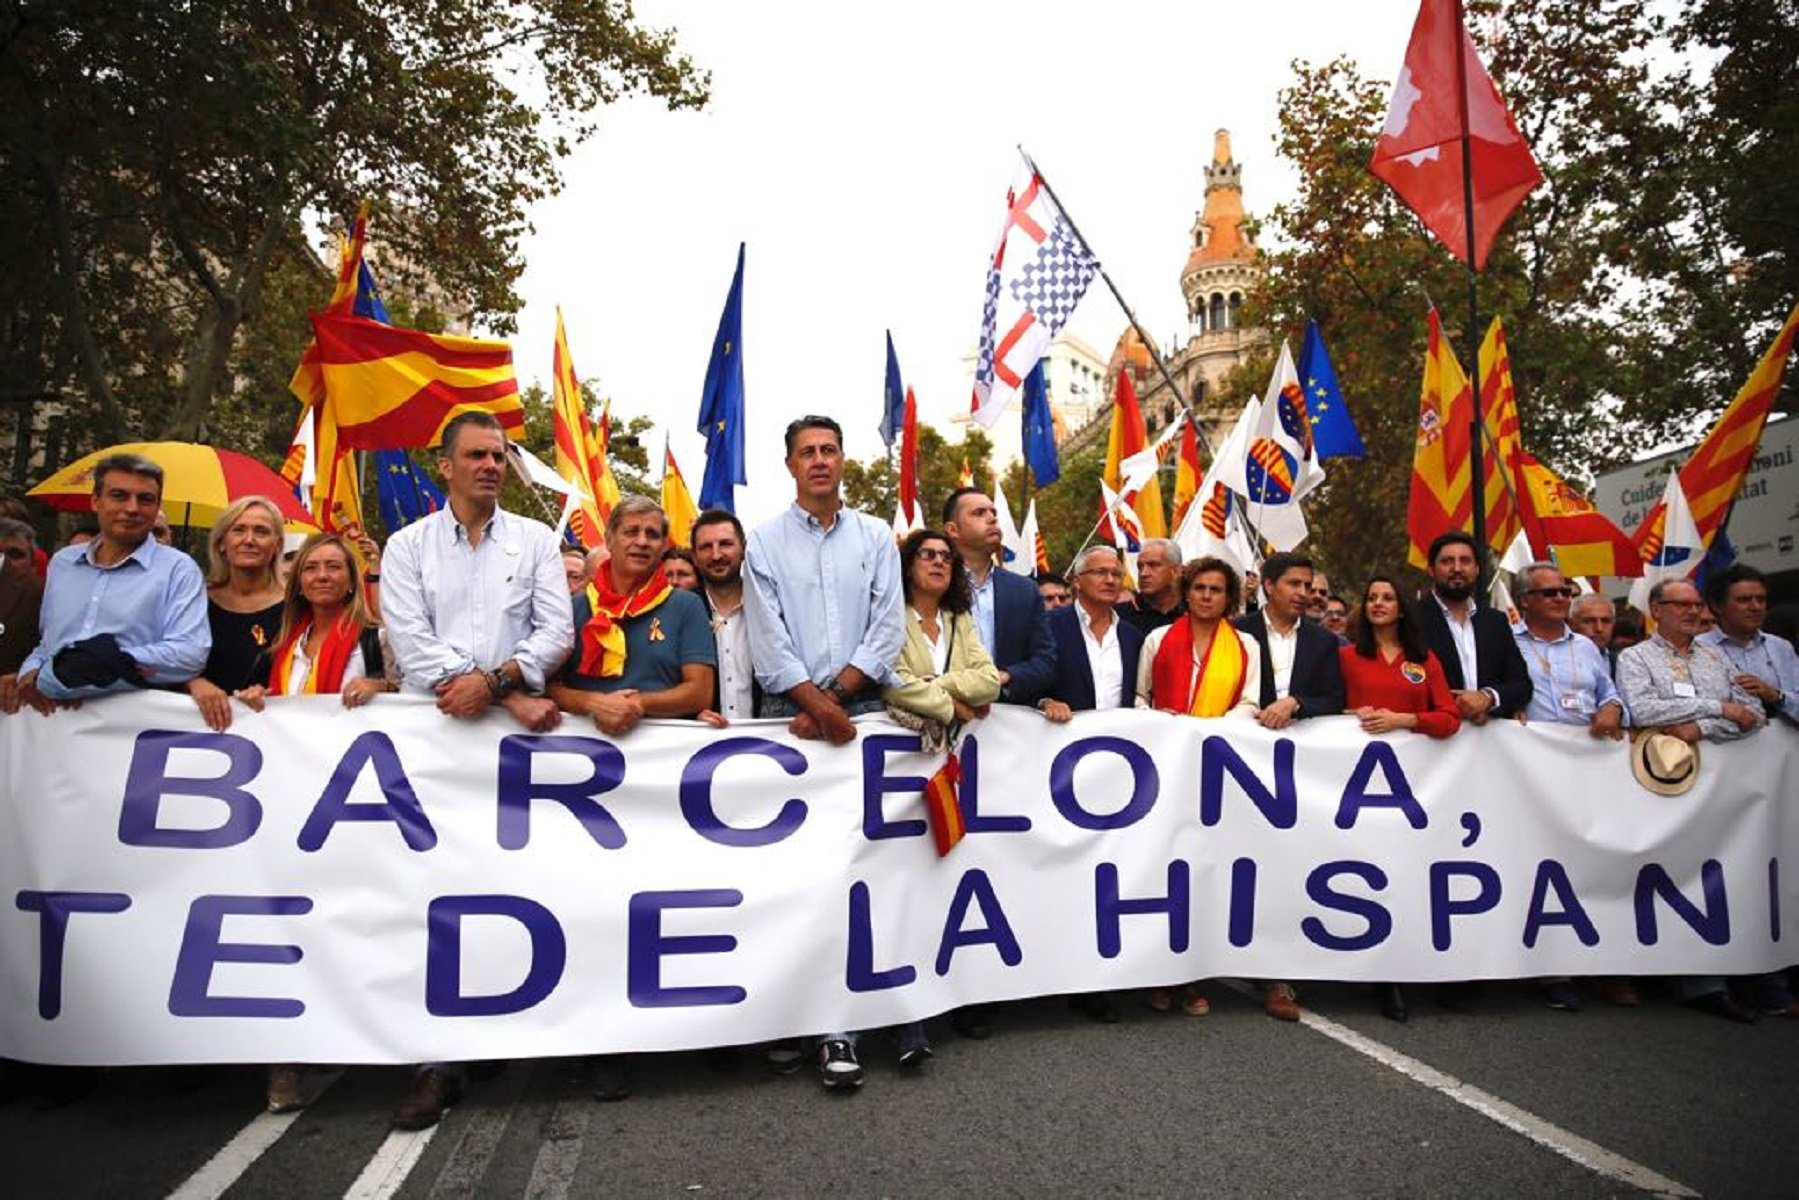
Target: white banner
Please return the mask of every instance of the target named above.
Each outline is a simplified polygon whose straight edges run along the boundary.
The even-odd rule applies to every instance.
[[[503,715],[452,723],[427,701],[391,696],[350,712],[331,699],[282,699],[212,735],[185,696],[146,695],[0,719],[0,896],[0,1055],[65,1064],[263,1061],[401,1062],[676,1049],[892,1024],[976,1001],[1165,984],[1209,977],[1362,980],[1757,972],[1799,960],[1789,925],[1799,914],[1799,735],[1774,727],[1741,744],[1704,746],[1700,783],[1683,797],[1655,796],[1633,782],[1625,748],[1572,729],[1497,724],[1438,743],[1412,733],[1370,739],[1348,718],[1311,721],[1280,735],[1250,724],[1134,712],[1088,714],[1056,727],[1029,710],[998,708],[964,743],[968,839],[939,861],[923,824],[922,782],[937,766],[903,730],[867,721],[847,748],[790,739],[781,723],[645,725],[616,743],[571,720],[553,735],[528,735]]]

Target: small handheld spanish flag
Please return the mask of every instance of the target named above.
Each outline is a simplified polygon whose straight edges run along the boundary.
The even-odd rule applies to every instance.
[[[958,755],[952,748],[943,766],[927,781],[924,796],[929,824],[939,858],[947,855],[964,836],[966,831],[958,793],[961,771]]]

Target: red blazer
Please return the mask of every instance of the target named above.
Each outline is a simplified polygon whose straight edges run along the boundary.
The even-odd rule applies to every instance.
[[[1361,657],[1352,644],[1339,647],[1340,666],[1346,695],[1345,711],[1366,707],[1382,708],[1397,712],[1419,714],[1418,731],[1437,738],[1447,738],[1458,731],[1461,720],[1441,665],[1434,654],[1427,654],[1420,679],[1408,678],[1407,667],[1413,677],[1420,673],[1417,664],[1408,663],[1402,658],[1389,663],[1377,655],[1373,659]]]

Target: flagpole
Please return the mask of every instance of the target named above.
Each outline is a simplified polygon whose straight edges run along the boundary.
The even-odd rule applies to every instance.
[[[1475,211],[1472,163],[1472,137],[1468,104],[1467,69],[1468,40],[1463,0],[1454,0],[1457,38],[1456,73],[1462,147],[1462,169],[1465,219],[1468,317],[1465,338],[1473,374],[1471,389],[1472,410],[1471,433],[1472,536],[1476,547],[1477,576],[1473,597],[1477,609],[1489,607],[1485,586],[1488,573],[1484,551],[1487,544],[1484,477],[1483,428],[1476,257]]]

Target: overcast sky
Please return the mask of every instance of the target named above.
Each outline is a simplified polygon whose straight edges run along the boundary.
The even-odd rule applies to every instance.
[[[890,328],[923,420],[942,428],[968,404],[967,356],[977,337],[984,272],[1021,142],[1032,154],[1151,334],[1163,343],[1186,328],[1178,282],[1216,128],[1231,129],[1249,211],[1260,216],[1293,190],[1293,172],[1275,158],[1276,92],[1291,81],[1290,62],[1348,55],[1381,80],[1396,76],[1418,0],[1262,0],[1258,3],[1036,3],[924,0],[902,5],[720,0],[637,0],[642,23],[678,29],[683,49],[712,75],[712,102],[703,113],[672,113],[637,99],[605,111],[600,131],[565,162],[566,189],[533,213],[516,356],[522,380],[548,382],[555,307],[562,305],[577,372],[613,398],[615,415],[647,415],[672,433],[676,457],[697,492],[704,445],[694,429],[705,368],[739,241],[748,243],[744,311],[749,486],[738,491],[738,513],[752,523],[778,511],[793,495],[781,461],[781,430],[795,415],[822,411],[842,421],[852,457],[877,454],[885,330]],[[1126,323],[1122,312],[1097,280],[1069,327],[1106,357]]]

